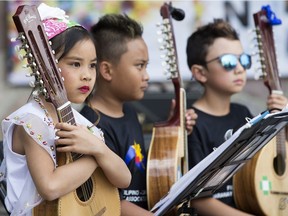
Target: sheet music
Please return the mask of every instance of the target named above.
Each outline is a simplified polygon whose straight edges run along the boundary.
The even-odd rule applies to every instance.
[[[219,157],[223,156],[223,152],[230,147],[235,145],[240,138],[244,137],[247,141],[244,145],[248,146],[247,149],[243,148],[243,154],[247,156],[252,155],[251,158],[256,153],[278,133],[288,122],[288,109],[286,106],[281,112],[273,113],[266,111],[247,121],[247,123],[241,127],[231,135],[229,139],[227,140],[184,175],[171,187],[169,192],[159,202],[155,204],[151,211],[157,216],[159,216],[171,209],[173,206],[178,205],[185,201],[189,201],[189,199],[197,198],[200,193],[204,190],[204,187],[198,189],[198,191],[195,190],[195,184],[201,185],[201,177],[199,181],[199,176],[211,175],[209,173],[205,174],[205,170],[216,161]],[[237,167],[231,174],[228,179],[226,175],[223,175],[226,180],[222,182],[222,184],[234,175],[236,171],[240,169],[245,163],[240,163],[235,165]],[[231,158],[231,161],[241,161],[242,154]],[[254,129],[263,133],[259,135],[254,135]],[[194,189],[189,189],[194,185]],[[190,191],[193,195],[188,194]],[[251,135],[247,133],[251,131]]]

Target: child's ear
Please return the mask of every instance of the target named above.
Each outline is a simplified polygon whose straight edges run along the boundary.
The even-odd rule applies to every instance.
[[[194,64],[196,65],[192,65],[191,70],[191,71],[193,75],[194,79],[201,83],[205,83],[207,79],[206,75],[207,71],[202,65],[200,65]]]
[[[110,63],[106,61],[102,61],[99,66],[99,72],[104,79],[108,81],[110,81],[112,78],[111,69],[111,65]]]

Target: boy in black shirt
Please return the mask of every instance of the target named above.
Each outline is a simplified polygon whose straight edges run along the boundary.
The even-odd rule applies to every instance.
[[[103,16],[91,29],[96,44],[99,76],[97,78],[95,91],[93,96],[88,101],[89,106],[87,105],[82,109],[81,113],[90,121],[95,122],[99,119],[97,126],[101,128],[104,133],[106,144],[124,160],[131,171],[132,177],[131,185],[127,189],[120,190],[121,200],[121,215],[129,216],[142,215],[153,215],[148,211],[146,189],[146,154],[144,144],[143,132],[135,111],[127,102],[142,99],[148,86],[149,75],[146,70],[149,59],[147,46],[142,37],[143,30],[141,25],[125,15],[109,14]],[[186,129],[191,133],[196,117],[194,112],[191,108],[186,115]]]
[[[246,83],[246,69],[251,68],[251,57],[244,52],[237,33],[230,24],[220,19],[215,19],[213,22],[203,26],[196,30],[188,39],[186,51],[188,65],[194,77],[204,88],[204,93],[192,106],[198,116],[196,125],[194,127],[192,134],[188,136],[189,166],[190,169],[198,163],[225,141],[225,132],[229,129],[237,129],[246,123],[245,117],[251,118],[252,115],[246,106],[235,103],[231,103],[231,96],[241,91]],[[233,188],[232,179],[218,189],[212,197],[207,197],[193,200],[192,205],[200,215],[249,215],[236,209],[233,197]],[[268,99],[267,103],[268,109],[283,109],[287,103],[287,99],[283,95],[275,94],[271,94]]]

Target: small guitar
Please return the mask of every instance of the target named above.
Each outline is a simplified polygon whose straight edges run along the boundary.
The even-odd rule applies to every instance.
[[[171,79],[174,85],[176,105],[173,115],[167,122],[159,122],[154,124],[151,141],[148,154],[147,171],[147,189],[148,205],[150,209],[165,195],[166,195],[173,184],[177,181],[180,176],[188,171],[187,139],[185,124],[186,102],[186,95],[185,90],[182,86],[177,61],[177,54],[171,16],[176,19],[180,20],[184,18],[183,12],[182,14],[170,4],[164,3],[160,10],[161,15],[163,19],[162,29],[163,39],[163,50],[166,51],[166,59],[167,70],[171,75]]]
[[[245,165],[234,177],[234,196],[238,209],[258,215],[280,216],[288,215],[288,182],[287,159],[287,146],[285,129],[282,129],[275,137]],[[281,24],[281,20],[279,20],[271,10],[269,6],[262,7],[262,9],[253,15],[256,28],[257,40],[260,53],[260,60],[264,83],[270,92],[282,94],[282,91],[278,74],[278,70],[275,51],[273,34],[272,29],[273,25]]]
[[[75,125],[76,123],[73,114],[71,105],[67,98],[66,92],[63,81],[52,50],[50,46],[47,38],[36,6],[31,6],[23,5],[18,7],[13,19],[19,34],[18,38],[22,43],[21,49],[25,49],[28,65],[32,70],[31,75],[35,77],[36,83],[40,88],[41,92],[45,97],[46,101],[51,102],[57,111],[58,117],[60,122],[67,122]],[[49,202],[45,201],[33,209],[33,216],[46,216],[67,215],[71,216],[120,215],[120,203],[118,191],[108,180],[101,169],[98,167],[91,177],[82,185],[74,191],[54,201]],[[57,153],[57,162],[59,166],[72,162],[81,156],[75,153]]]

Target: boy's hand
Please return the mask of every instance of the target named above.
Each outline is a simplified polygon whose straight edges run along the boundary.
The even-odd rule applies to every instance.
[[[187,132],[188,136],[189,135],[191,134],[193,130],[193,126],[196,124],[196,120],[198,116],[197,115],[194,110],[195,109],[188,109],[186,110],[185,119],[185,125]],[[170,114],[169,112],[169,117],[168,119],[172,118],[176,104],[176,103],[175,99],[172,99],[171,103]]]
[[[186,112],[185,116],[186,122],[185,127],[186,125],[187,134],[190,135],[192,133],[194,125],[196,124],[196,120],[198,116],[197,115],[194,110],[195,109],[189,108],[191,109],[187,109]]]
[[[276,110],[280,111],[287,105],[288,101],[288,100],[284,95],[275,93],[273,93],[269,95],[267,101],[267,106],[268,110],[272,111],[273,112],[278,111]]]

